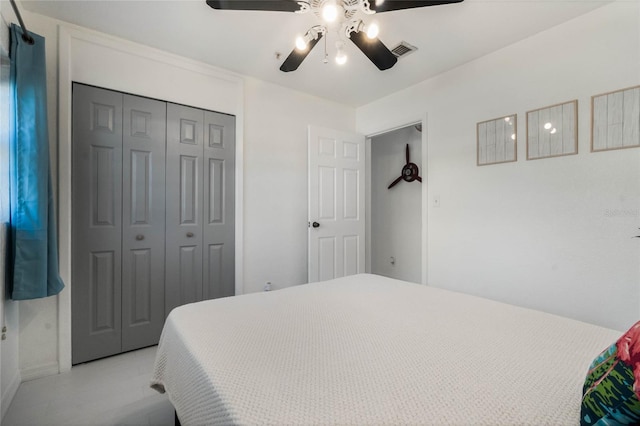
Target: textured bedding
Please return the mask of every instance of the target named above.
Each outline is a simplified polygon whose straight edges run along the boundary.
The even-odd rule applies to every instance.
[[[315,424],[387,424],[570,425],[579,423],[581,391],[587,368],[595,356],[619,337],[619,332],[548,314],[457,293],[368,274],[364,274],[275,291],[207,301],[178,307],[169,314],[160,340],[151,387],[167,393],[183,425],[226,424],[265,424],[282,425]]]

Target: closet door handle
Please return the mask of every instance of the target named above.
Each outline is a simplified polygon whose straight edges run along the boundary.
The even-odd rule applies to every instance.
[[[136,240],[140,241],[144,240],[144,236],[145,235],[139,234],[135,237],[136,239]]]
[[[187,232],[186,235],[188,238],[191,238],[195,235],[191,232]]]

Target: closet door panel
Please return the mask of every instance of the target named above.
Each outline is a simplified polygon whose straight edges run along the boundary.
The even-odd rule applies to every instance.
[[[234,260],[235,250],[234,244],[235,238],[235,201],[234,197],[235,187],[235,116],[205,111],[204,140],[204,212],[203,235],[204,253],[203,276],[203,299],[209,299],[235,295],[235,264]]]
[[[72,283],[72,363],[75,364],[121,352],[121,266],[122,205],[121,201],[122,169],[122,94],[79,84],[73,84],[72,191]]]
[[[165,316],[175,307],[184,304],[202,300],[202,291],[203,272],[202,268],[203,252],[203,237],[202,233],[203,217],[203,132],[204,111],[179,105],[168,103],[167,108],[166,230],[166,269]]]
[[[122,350],[127,351],[157,344],[164,323],[165,293],[164,263],[165,253],[165,179],[166,103],[159,101],[124,94],[123,119],[123,194],[122,273]]]

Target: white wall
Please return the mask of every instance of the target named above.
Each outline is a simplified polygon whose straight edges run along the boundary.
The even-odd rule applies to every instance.
[[[271,281],[273,290],[307,282],[307,213],[308,209],[307,152],[307,128],[309,124],[351,131],[355,128],[355,109],[279,87],[259,80],[246,78],[245,83],[245,117],[247,124],[245,138],[245,279],[244,286],[245,292],[262,291],[265,281]]]
[[[6,12],[3,8],[0,12],[0,54],[1,58],[0,85],[0,327],[7,326],[6,340],[0,341],[0,420],[4,415],[17,390],[21,379],[19,370],[18,355],[19,336],[18,331],[18,303],[7,299],[5,292],[6,284],[5,280],[7,251],[7,223],[9,219],[9,113],[9,76],[10,64],[8,59],[9,49],[9,29],[4,16]]]
[[[428,246],[428,284],[534,308],[618,329],[626,329],[638,319],[640,303],[640,240],[631,238],[640,227],[640,148],[598,153],[589,153],[590,96],[640,84],[640,3],[620,1],[604,7],[390,96],[357,109],[357,131],[367,134],[375,133],[415,115],[416,111],[428,113],[428,157],[429,207]],[[573,99],[579,100],[579,155],[526,162],[525,143],[525,111]],[[476,167],[476,122],[518,113],[518,161],[514,163]],[[440,195],[441,207],[433,208],[431,199]]]
[[[409,143],[411,162],[417,165],[423,175],[422,160],[422,136],[412,125],[371,138],[371,179],[370,184],[371,202],[369,214],[371,225],[369,236],[371,240],[371,272],[377,274],[417,283],[421,282],[422,267],[421,263],[422,213],[422,184],[417,181],[411,182],[401,181],[392,188],[386,189],[399,176],[406,162],[405,149]],[[395,258],[395,264],[391,264],[391,257]]]

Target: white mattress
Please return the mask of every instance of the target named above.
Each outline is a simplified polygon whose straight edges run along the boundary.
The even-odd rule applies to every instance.
[[[364,274],[276,291],[202,302],[177,308],[169,315],[159,344],[152,386],[161,392],[167,392],[183,425],[226,424],[340,424],[467,424],[490,425],[502,424],[561,425],[578,424],[582,383],[591,360],[622,333],[560,317],[478,298],[373,275]]]

